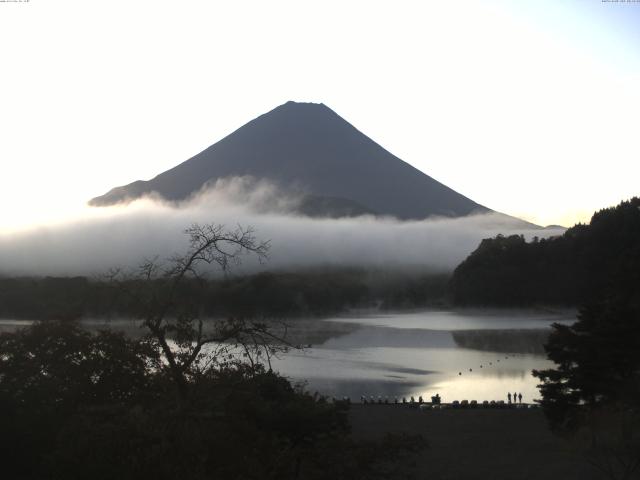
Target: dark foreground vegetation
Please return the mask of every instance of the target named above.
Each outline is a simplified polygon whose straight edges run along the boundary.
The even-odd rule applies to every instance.
[[[399,436],[372,441],[354,441],[349,433],[346,404],[333,404],[295,388],[286,380],[258,365],[231,360],[216,368],[194,369],[189,374],[187,398],[177,397],[175,382],[151,339],[132,340],[111,331],[88,333],[73,322],[44,322],[21,331],[0,336],[0,451],[3,479],[167,479],[172,478],[283,479],[388,478],[389,465],[396,457],[423,448],[422,439]]]

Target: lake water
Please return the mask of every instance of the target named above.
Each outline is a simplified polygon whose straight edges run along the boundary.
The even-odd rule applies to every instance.
[[[531,375],[532,369],[543,369],[552,366],[541,351],[540,338],[553,322],[570,323],[576,318],[570,313],[537,313],[518,311],[479,312],[424,311],[383,315],[363,315],[331,318],[324,321],[330,335],[313,343],[311,347],[301,351],[292,351],[273,363],[274,369],[295,381],[306,381],[308,390],[335,397],[349,396],[353,401],[359,401],[361,395],[393,399],[421,395],[426,400],[438,392],[445,403],[455,400],[505,400],[508,392],[522,393],[524,403],[539,398],[536,378]],[[493,338],[505,334],[516,333],[521,341],[513,344],[513,348],[501,341],[499,349],[492,347]],[[459,336],[472,331],[475,338],[488,339],[477,348],[460,345]],[[538,344],[527,346],[528,337]],[[344,331],[340,329],[341,325],[351,327]]]
[[[361,395],[393,399],[412,396],[427,399],[438,392],[445,403],[455,400],[505,400],[508,392],[522,393],[524,403],[539,398],[538,381],[531,374],[531,370],[550,368],[553,364],[546,359],[540,345],[552,323],[572,323],[575,319],[574,312],[486,311],[431,311],[407,313],[351,315],[320,320],[292,320],[288,322],[296,342],[311,345],[303,350],[292,350],[272,362],[273,368],[295,382],[305,381],[308,390],[335,397],[347,396],[358,402]],[[89,328],[121,328],[134,336],[142,333],[137,323],[130,321],[86,321]],[[0,331],[18,328],[32,323],[28,321],[0,320]]]

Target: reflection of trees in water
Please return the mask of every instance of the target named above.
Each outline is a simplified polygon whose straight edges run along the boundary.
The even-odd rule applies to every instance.
[[[507,370],[501,369],[491,373],[491,376],[495,377],[499,379],[519,380],[523,380],[532,376],[530,370],[514,369],[509,369]]]
[[[341,322],[334,322],[325,320],[309,319],[296,319],[287,322],[287,337],[290,342],[294,344],[305,345],[321,345],[333,338],[337,338],[351,333],[359,329],[360,325]]]
[[[393,402],[396,396],[400,400],[404,396],[416,395],[416,392],[420,392],[425,386],[425,382],[407,381],[398,381],[398,379],[381,380],[373,379],[350,379],[317,378],[309,380],[306,384],[307,388],[310,392],[317,391],[325,395],[340,397],[348,396],[353,401],[357,401],[363,395],[368,398],[372,395],[377,403],[380,395],[384,401],[387,397],[389,402]]]
[[[550,331],[549,329],[525,329],[515,330],[512,329],[508,330],[464,330],[451,332],[455,342],[460,347],[486,351],[490,351],[510,353],[521,353],[544,354],[544,345],[547,341]]]
[[[287,323],[287,338],[290,343],[298,345],[321,345],[330,339],[349,334],[359,329],[359,325],[346,323],[312,319],[297,319]],[[87,319],[80,322],[83,328],[88,331],[95,332],[105,329],[123,333],[129,338],[141,338],[146,332],[141,328],[139,320],[120,318],[111,320],[97,320]],[[0,332],[9,331],[14,331],[18,328],[32,324],[31,321],[13,321],[0,324]],[[204,319],[203,324],[203,332],[209,332],[215,331],[216,323],[220,319]],[[275,330],[279,330],[283,326],[279,320],[271,322],[267,318],[264,322],[272,325]]]

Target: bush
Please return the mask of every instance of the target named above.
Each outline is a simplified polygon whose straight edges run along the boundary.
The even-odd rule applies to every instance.
[[[419,442],[392,438],[383,443],[356,443],[350,439],[347,418],[348,405],[336,405],[295,388],[285,379],[260,367],[238,364],[224,368],[211,369],[190,377],[188,402],[179,401],[154,349],[146,340],[132,340],[113,332],[89,333],[73,322],[49,322],[36,324],[21,331],[0,335],[0,445],[3,473],[13,479],[168,479],[176,477],[194,479],[339,479],[378,478],[379,473],[393,470],[389,466],[397,456],[412,451]]]

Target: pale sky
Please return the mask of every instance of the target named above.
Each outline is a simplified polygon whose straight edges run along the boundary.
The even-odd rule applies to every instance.
[[[544,225],[587,221],[594,211],[640,193],[640,2],[608,2],[600,0],[456,1],[204,1],[186,0],[158,1],[31,0],[23,3],[0,2],[0,203],[0,232],[87,215],[86,200],[119,185],[151,177],[189,158],[253,118],[289,100],[323,102],[383,147],[436,179],[485,206]]]

